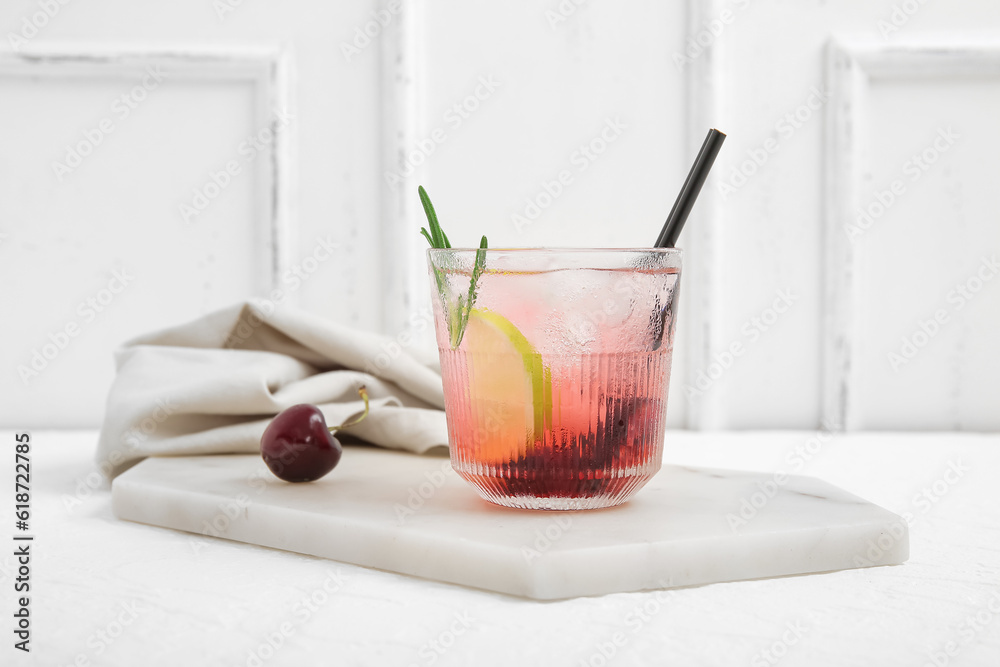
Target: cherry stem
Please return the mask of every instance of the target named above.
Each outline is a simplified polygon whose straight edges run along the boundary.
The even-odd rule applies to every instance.
[[[357,390],[364,402],[364,411],[358,416],[338,426],[327,428],[332,433],[341,429],[356,425],[365,419],[369,413],[369,397],[365,386],[363,385]]]

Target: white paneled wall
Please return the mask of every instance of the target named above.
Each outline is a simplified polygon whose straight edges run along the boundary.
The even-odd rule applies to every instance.
[[[993,163],[1000,136],[995,122],[1000,109],[1000,43],[938,41],[888,45],[870,41],[832,43],[829,58],[831,87],[837,101],[831,110],[829,125],[827,201],[827,291],[825,414],[849,428],[892,428],[996,430],[1000,425],[1000,356],[994,349],[1000,314],[1000,240],[1000,200],[993,186],[1000,171]]]
[[[268,296],[277,286],[286,301],[367,329],[380,329],[380,249],[378,179],[379,49],[370,45],[348,58],[341,49],[370,18],[376,2],[325,3],[301,0],[280,3],[217,3],[189,0],[167,3],[103,0],[63,4],[48,18],[33,0],[11,0],[0,7],[3,50],[0,72],[0,269],[2,281],[4,372],[0,374],[1,418],[9,426],[93,426],[100,423],[105,395],[113,376],[112,350],[125,339],[148,330],[184,321],[251,295]],[[106,118],[111,126],[77,168],[59,177],[51,165],[93,135]],[[161,63],[168,76],[124,114],[119,99],[142,83],[148,63]],[[80,302],[109,299],[108,283],[119,268],[135,278],[98,312]],[[37,377],[22,379],[17,367],[30,367],[35,350],[51,355]],[[76,334],[64,349],[45,348],[69,326]],[[311,257],[322,245],[338,246],[331,259],[314,265]],[[204,208],[197,215],[185,214],[181,204]]]
[[[833,427],[899,429],[994,429],[1000,428],[998,354],[990,349],[1000,322],[1000,282],[991,283],[908,363],[893,370],[888,355],[940,308],[946,308],[949,290],[976,272],[981,257],[1000,253],[997,182],[1000,170],[992,158],[1000,148],[1000,137],[995,126],[1000,70],[987,63],[1000,42],[1000,5],[984,0],[947,2],[756,2],[697,3],[709,18],[730,8],[733,19],[710,48],[715,49],[718,121],[731,135],[717,166],[713,267],[716,277],[709,317],[712,358],[736,341],[747,348],[707,391],[699,425],[726,428],[754,428],[776,425],[814,427],[824,420]],[[844,226],[898,176],[909,157],[931,145],[940,127],[966,127],[969,141],[959,142],[916,183],[903,173],[908,191],[862,236],[849,240]],[[851,78],[831,63],[831,40],[873,53]],[[792,303],[785,313],[770,312],[780,294],[789,293]],[[970,67],[949,62],[956,48],[978,62]],[[891,64],[888,71],[868,72],[880,63]],[[897,60],[893,53],[918,54]]]
[[[0,194],[9,226],[4,267],[14,288],[3,291],[3,312],[28,314],[4,332],[13,372],[1,376],[10,416],[49,415],[58,404],[58,421],[87,424],[100,409],[101,396],[110,379],[109,346],[123,335],[135,335],[153,323],[165,324],[250,293],[268,293],[286,268],[287,129],[282,119],[291,113],[280,53],[166,53],[88,48],[31,52],[0,59],[0,85],[4,98],[0,130],[6,158],[0,168]]]
[[[5,314],[1,420],[12,427],[97,425],[117,343],[142,331],[188,319],[238,299],[282,289],[285,301],[366,329],[425,333],[427,294],[416,184],[426,185],[454,242],[470,244],[486,233],[492,245],[639,246],[651,244],[707,128],[716,125],[730,136],[680,243],[686,254],[669,423],[694,428],[817,427],[996,430],[1000,425],[1000,356],[991,348],[1000,324],[1000,280],[986,278],[1000,249],[996,118],[1000,109],[1000,8],[995,1],[645,0],[458,0],[237,2],[101,0],[67,4],[41,22],[34,0],[11,0],[1,7],[0,100],[0,306]],[[17,371],[70,325],[78,327],[68,344],[25,382]],[[120,104],[158,63],[168,73],[125,113]],[[52,167],[89,136],[96,145],[67,173]],[[940,156],[917,178],[905,165],[938,142]],[[850,233],[859,211],[893,197],[859,235]],[[303,260],[329,244],[337,250],[302,279]],[[206,204],[196,216],[180,206]],[[958,286],[971,292],[960,308]]]

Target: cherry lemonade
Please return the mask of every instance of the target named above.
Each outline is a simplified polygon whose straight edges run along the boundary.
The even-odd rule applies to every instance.
[[[660,469],[673,341],[675,295],[679,280],[679,257],[676,251],[549,251],[532,251],[543,259],[525,262],[516,251],[490,251],[460,345],[453,349],[444,300],[435,298],[436,322],[453,468],[489,501],[506,506],[539,509],[581,509],[611,506],[626,501]],[[467,262],[440,263],[451,294],[469,290],[470,270]],[[616,266],[607,257],[621,254],[627,255],[627,267]]]

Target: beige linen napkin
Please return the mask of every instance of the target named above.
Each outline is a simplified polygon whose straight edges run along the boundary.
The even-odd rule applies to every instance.
[[[330,426],[341,423],[364,408],[356,389],[364,383],[372,401],[368,418],[343,432],[377,445],[422,453],[436,446],[448,446],[441,376],[388,338],[353,329],[289,307],[254,300],[212,313],[192,322],[145,335],[127,342],[116,354],[117,375],[109,394],[97,451],[98,466],[111,478],[147,456],[159,456],[257,452],[262,433],[273,414],[298,403],[314,403],[322,410]]]

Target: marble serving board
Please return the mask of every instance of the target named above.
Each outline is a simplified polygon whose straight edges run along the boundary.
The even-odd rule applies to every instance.
[[[820,480],[807,477],[778,478],[763,473],[667,466],[627,504],[610,509],[567,512],[515,510],[489,504],[453,472],[447,459],[361,447],[348,447],[339,466],[324,479],[308,484],[288,484],[273,477],[257,455],[227,455],[147,459],[113,481],[113,510],[118,518],[200,534],[207,540],[218,537],[416,576],[537,599],[551,599],[682,586],[901,563],[908,558],[907,522],[893,513]]]

